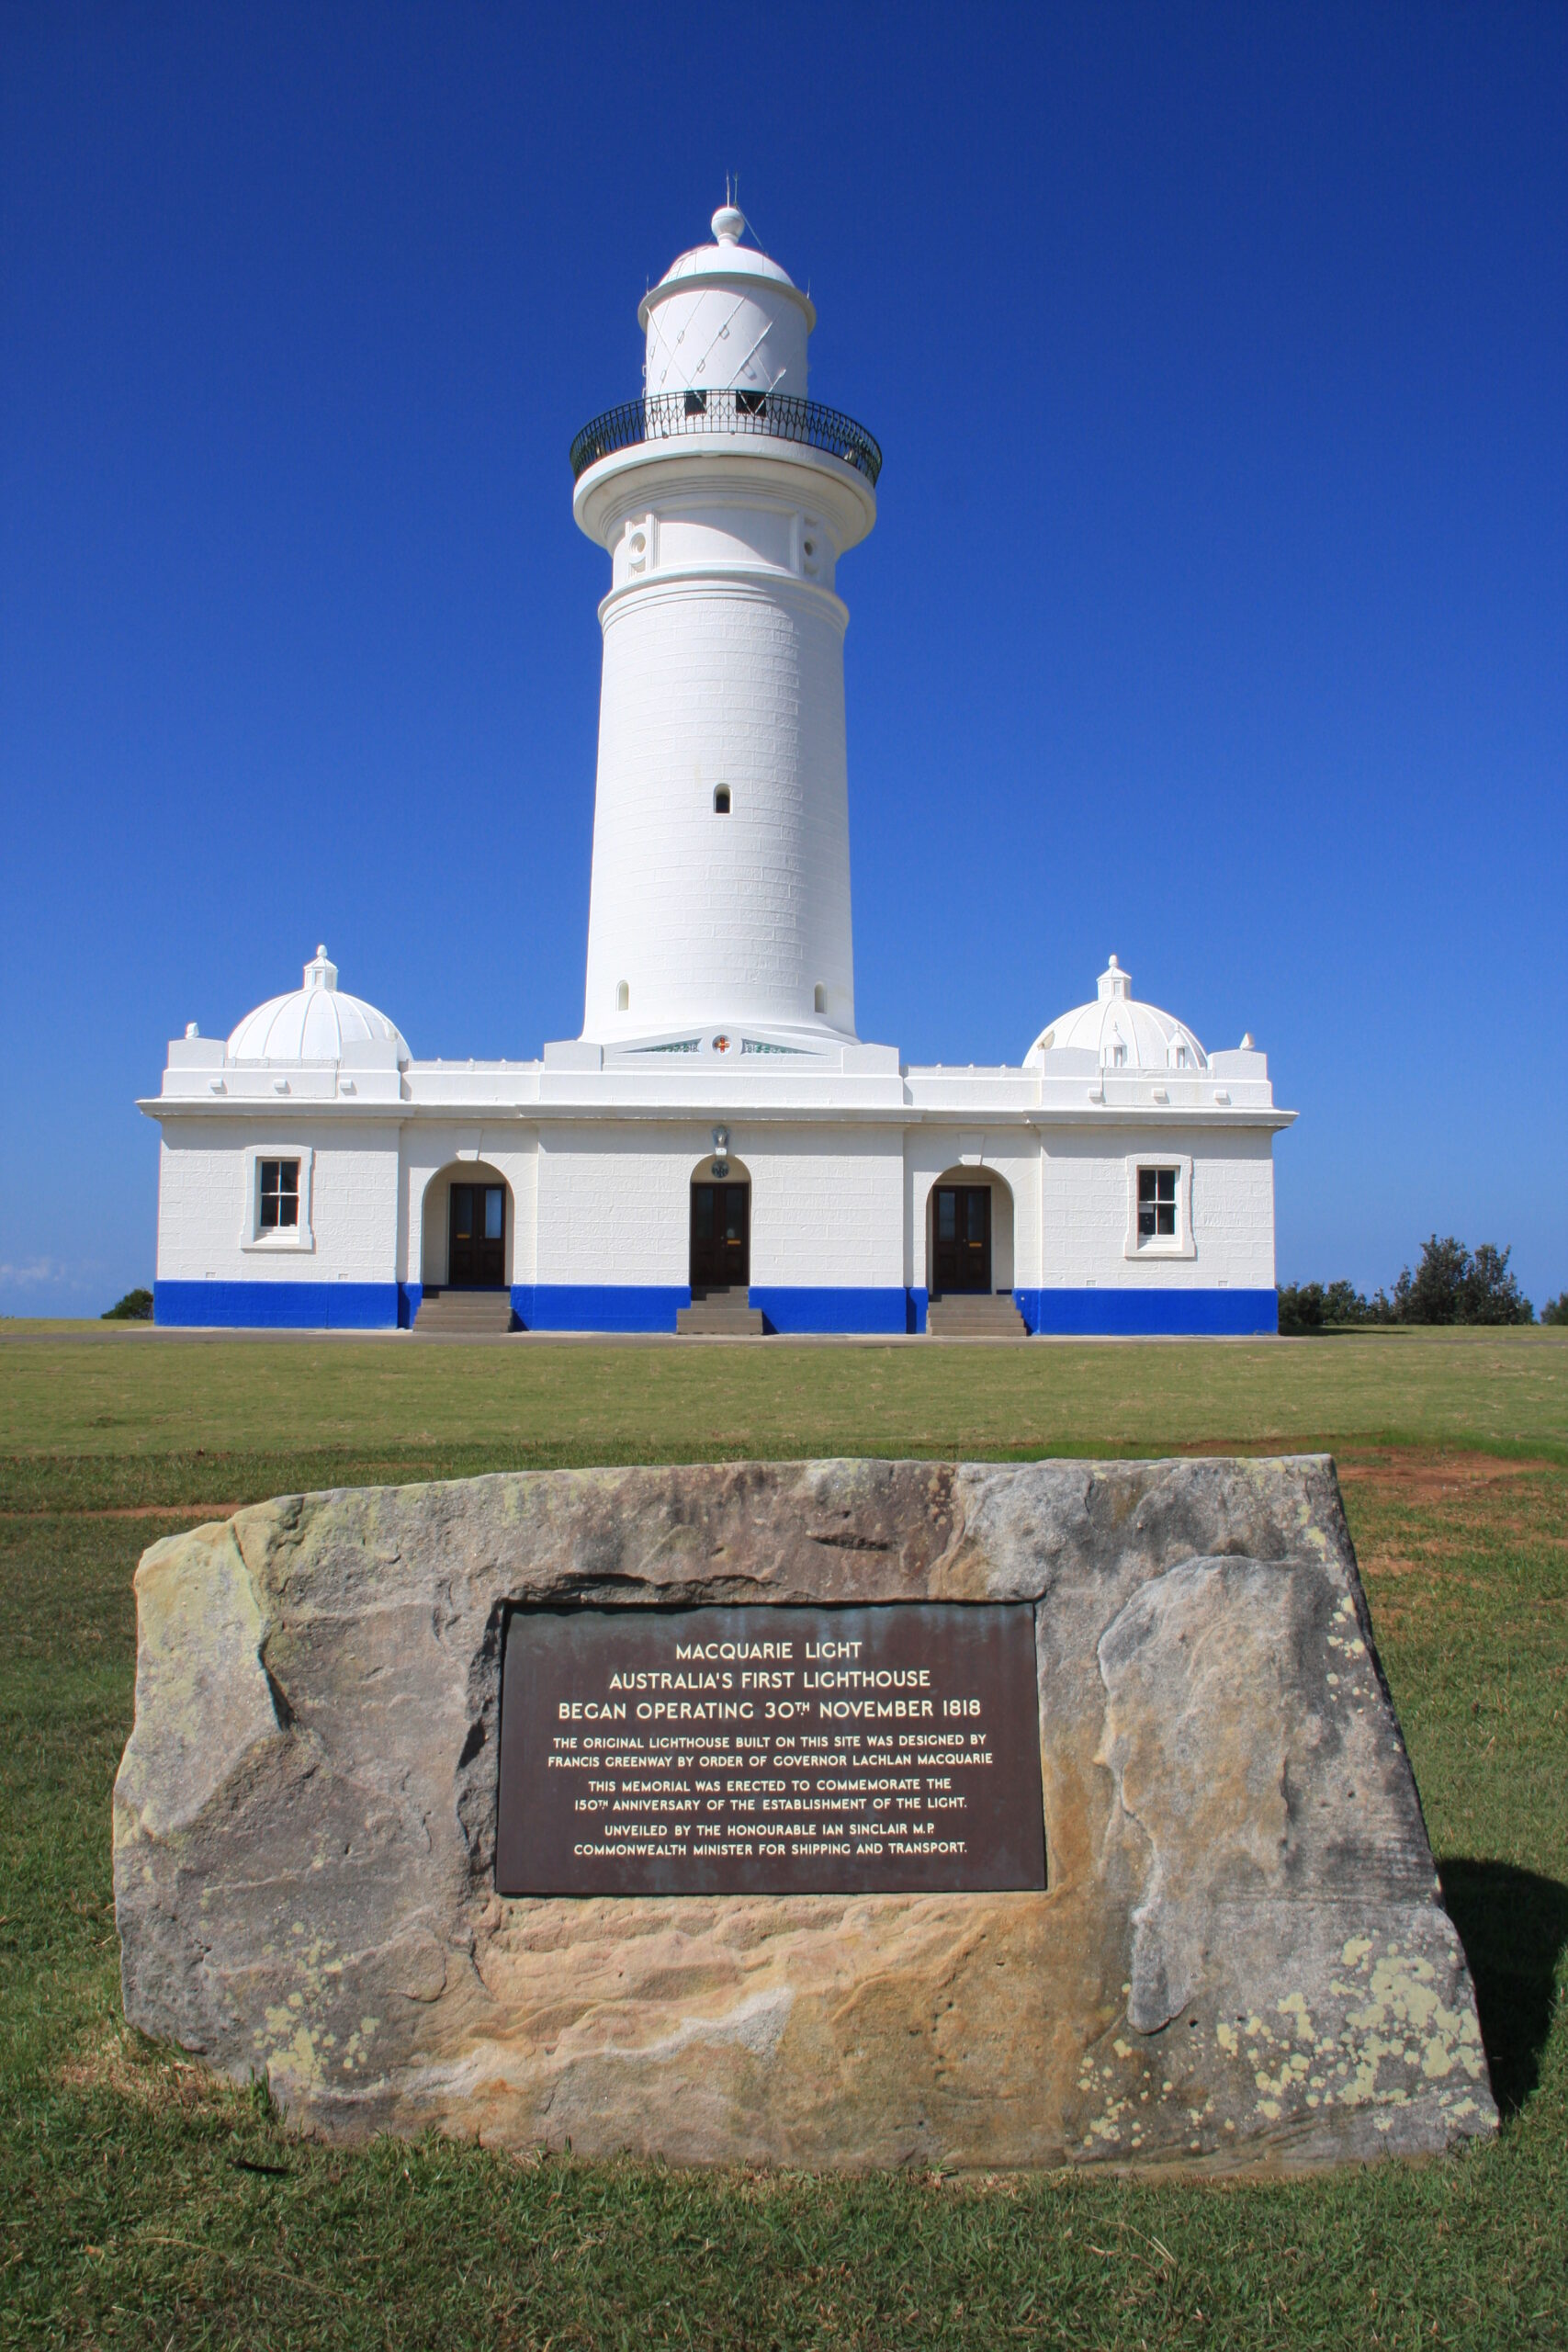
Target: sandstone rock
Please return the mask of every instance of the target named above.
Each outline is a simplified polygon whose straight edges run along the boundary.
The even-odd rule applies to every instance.
[[[546,1474],[282,1498],[152,1548],[140,1566],[137,1715],[115,1790],[115,1875],[127,2016],[239,2080],[261,2074],[296,2122],[341,2140],[436,2126],[501,2145],[820,2166],[1294,2165],[1438,2149],[1496,2127],[1464,1956],[1440,1904],[1415,1786],[1377,1661],[1331,1463],[1303,1460],[1002,1466],[853,1462]],[[1034,1605],[1049,1886],[1042,1894],[501,1900],[493,1892],[500,1650],[509,1602],[874,1602],[913,1599],[1027,1600]]]

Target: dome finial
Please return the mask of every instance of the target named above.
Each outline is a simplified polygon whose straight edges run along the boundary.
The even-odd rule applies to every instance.
[[[726,202],[712,215],[711,227],[716,242],[720,245],[734,245],[738,243],[746,226],[745,217],[736,200],[738,194],[738,181],[726,175]]]
[[[305,965],[303,971],[303,984],[307,989],[337,989],[338,971],[328,956],[324,944],[319,944],[315,957]]]

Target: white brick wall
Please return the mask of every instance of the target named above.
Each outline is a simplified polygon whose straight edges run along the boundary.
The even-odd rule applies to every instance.
[[[493,1172],[509,1186],[509,1281],[577,1285],[684,1284],[689,1273],[690,1182],[713,1148],[709,1122],[491,1122],[354,1125],[342,1112],[318,1119],[165,1118],[161,1159],[158,1272],[164,1280],[445,1281],[448,1184]],[[1265,1131],[997,1129],[748,1122],[729,1114],[730,1155],[751,1180],[751,1281],[800,1287],[928,1287],[929,1202],[932,1185],[945,1173],[993,1182],[993,1281],[996,1287],[1269,1288],[1274,1281],[1272,1137]],[[1128,1164],[1139,1158],[1190,1158],[1192,1257],[1128,1259]],[[249,1169],[261,1152],[309,1162],[310,1249],[246,1250]]]
[[[827,989],[827,1020],[839,1030],[854,1029],[842,658],[843,609],[833,597],[799,583],[739,579],[642,585],[606,611],[584,1025],[584,1035],[604,1040],[716,1022],[816,1023],[814,989]],[[712,795],[721,781],[731,788],[730,815],[716,815]],[[627,1011],[617,1011],[620,982],[630,989]]]
[[[346,1130],[342,1120],[164,1119],[160,1160],[158,1275],[164,1280],[328,1281],[389,1282],[397,1278],[399,1224],[399,1134],[393,1124]],[[314,1247],[248,1250],[247,1179],[253,1157],[256,1154],[304,1159],[311,1152],[310,1215]]]
[[[684,1284],[690,1273],[690,1190],[694,1173],[712,1152],[711,1126],[552,1126],[540,1131],[537,1280],[570,1284]],[[730,1159],[749,1174],[751,1185],[751,1282],[761,1286],[897,1286],[903,1282],[901,1239],[902,1141],[897,1130],[823,1131],[740,1125],[731,1127]]]
[[[1042,1287],[1076,1287],[1090,1283],[1108,1287],[1269,1288],[1274,1282],[1272,1160],[1269,1133],[1238,1128],[1220,1137],[1200,1129],[1161,1129],[1151,1135],[1125,1129],[1100,1136],[1046,1131],[1042,1172]],[[1190,1155],[1193,1256],[1190,1259],[1129,1260],[1125,1254],[1128,1227],[1128,1161],[1142,1153],[1152,1159]]]

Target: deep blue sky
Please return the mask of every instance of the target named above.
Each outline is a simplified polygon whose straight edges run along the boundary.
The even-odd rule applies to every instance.
[[[567,446],[592,413],[640,389],[639,294],[705,227],[731,168],[762,241],[817,300],[812,391],[867,423],[886,449],[878,529],[844,564],[859,1027],[917,1059],[1017,1060],[1045,1019],[1090,994],[1108,951],[1213,1046],[1254,1031],[1299,1125],[1277,1143],[1280,1274],[1389,1282],[1431,1228],[1506,1243],[1536,1301],[1567,1284],[1568,13],[1560,7],[862,7],[816,9],[8,6],[0,21],[0,785],[5,805],[0,1309],[92,1313],[153,1271],[156,1130],[133,1110],[188,1018],[217,1034],[298,976],[318,938],[423,1055],[527,1056],[581,1025],[604,560],[571,525]]]

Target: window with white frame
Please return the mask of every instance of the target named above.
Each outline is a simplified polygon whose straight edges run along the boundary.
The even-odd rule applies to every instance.
[[[263,1159],[258,1162],[257,1229],[260,1234],[298,1231],[299,1218],[299,1161],[296,1159]]]
[[[1185,1155],[1173,1154],[1156,1157],[1152,1154],[1131,1156],[1126,1163],[1128,1216],[1124,1254],[1129,1259],[1145,1258],[1190,1260],[1196,1256],[1191,1216],[1192,1160]]]
[[[1162,1238],[1174,1240],[1177,1236],[1177,1199],[1178,1170],[1174,1167],[1140,1167],[1138,1173],[1138,1237],[1140,1245]]]
[[[310,1252],[315,1247],[312,1230],[312,1171],[315,1154],[310,1148],[289,1149],[276,1143],[263,1143],[246,1151],[243,1223],[239,1238],[241,1249],[265,1252],[278,1250]]]

